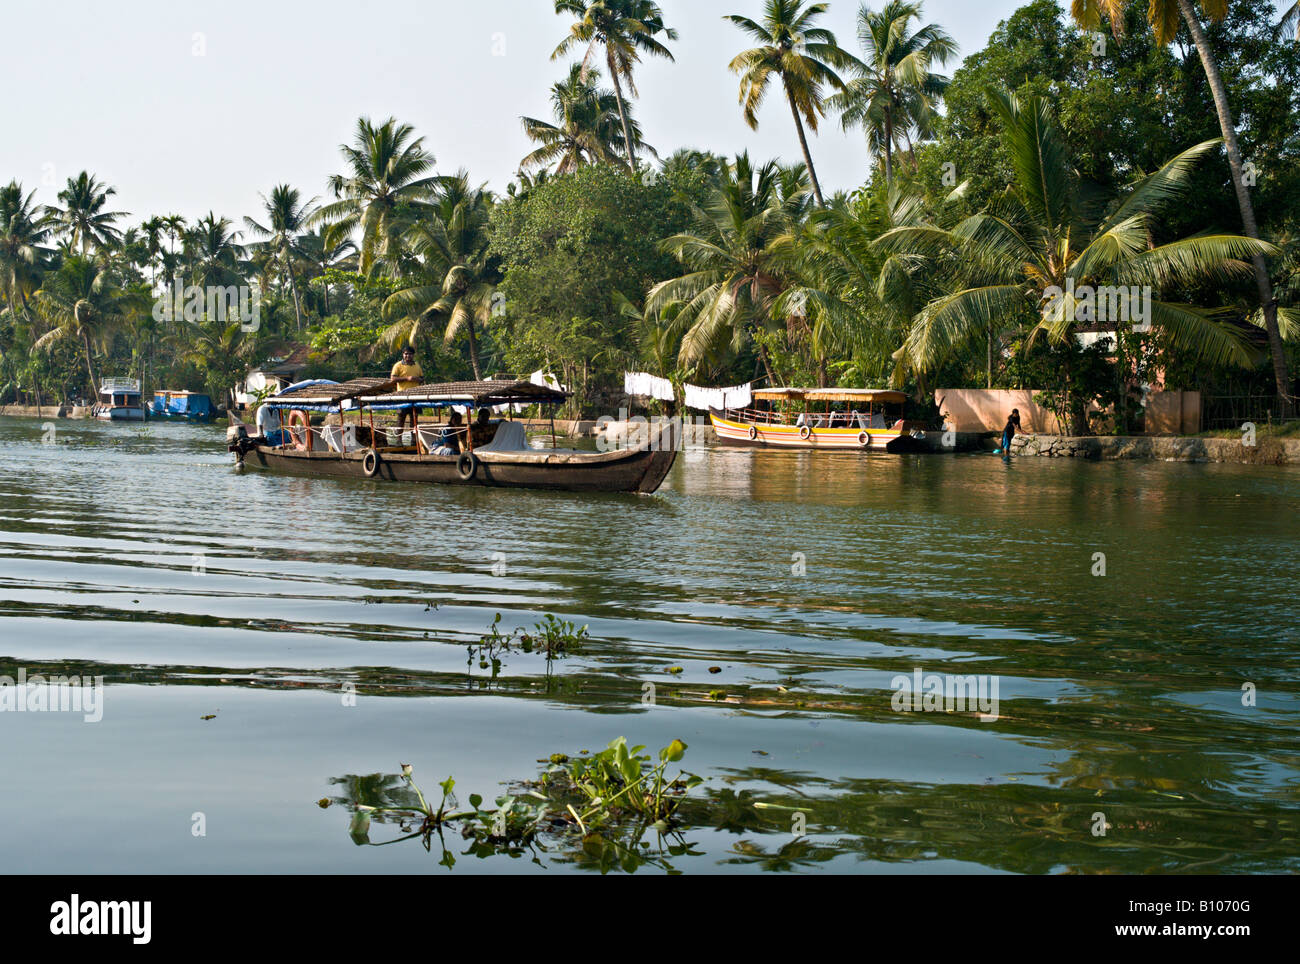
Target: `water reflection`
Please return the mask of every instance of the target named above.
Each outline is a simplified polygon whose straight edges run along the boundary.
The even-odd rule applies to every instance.
[[[377,774],[322,788],[319,775],[367,766],[330,758],[331,745],[296,720],[306,697],[337,707],[342,686],[351,685],[367,707],[341,730],[374,753],[411,742],[410,713],[441,721],[433,742],[450,772],[489,769],[515,745],[534,757],[641,728],[668,739],[685,732],[709,781],[685,809],[681,840],[632,834],[607,845],[563,834],[514,859],[549,869],[687,871],[695,867],[771,870],[940,868],[1024,872],[1300,870],[1300,692],[1294,574],[1300,567],[1299,473],[1287,468],[998,459],[974,454],[940,458],[716,451],[678,466],[654,498],[388,485],[233,473],[218,428],[59,423],[56,445],[42,445],[39,420],[0,419],[9,471],[0,480],[0,676],[35,670],[106,677],[106,721],[124,766],[158,780],[140,746],[176,725],[167,700],[197,692],[255,697],[268,730],[287,733],[281,752],[313,762],[312,774],[276,777],[276,812],[293,828],[323,789],[354,804],[394,790]],[[0,808],[0,816],[38,820],[50,796],[97,794],[105,829],[120,822],[115,776],[91,769],[95,731],[0,717],[9,761],[20,755],[34,783]],[[1003,704],[996,724],[965,713],[899,714],[890,707],[890,677],[914,671],[997,675]],[[591,627],[591,643],[562,661],[514,651],[486,669],[465,657],[499,613],[506,628],[531,626],[549,612]],[[202,730],[214,783],[264,753],[255,740],[220,744],[228,714]],[[354,848],[366,872],[405,865],[401,846]],[[484,700],[511,729],[461,724]],[[270,858],[252,844],[234,852],[252,870]],[[285,847],[306,856],[316,840],[292,830]],[[496,859],[451,836],[450,855]],[[806,813],[807,834],[795,837],[784,807]],[[1089,832],[1095,811],[1112,827],[1103,839]],[[1104,579],[1089,573],[1096,552],[1108,560]],[[74,763],[39,771],[58,751]],[[503,763],[491,779],[517,778]]]

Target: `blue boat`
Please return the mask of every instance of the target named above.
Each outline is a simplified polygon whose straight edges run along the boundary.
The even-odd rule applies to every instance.
[[[184,420],[192,422],[210,422],[216,414],[209,395],[185,391],[171,391],[161,390],[155,392],[154,397],[148,409],[148,418],[153,419]]]

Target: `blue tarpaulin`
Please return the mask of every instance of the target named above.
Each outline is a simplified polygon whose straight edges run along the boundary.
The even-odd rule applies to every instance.
[[[214,410],[209,396],[200,394],[176,394],[160,392],[156,394],[150,406],[150,415],[158,417],[196,420],[206,420],[213,417]]]

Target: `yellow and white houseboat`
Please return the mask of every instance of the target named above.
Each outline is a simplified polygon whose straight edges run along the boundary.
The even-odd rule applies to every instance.
[[[903,419],[904,392],[890,390],[843,388],[771,388],[753,390],[751,406],[743,409],[710,409],[711,421],[720,443],[730,445],[775,447],[795,449],[878,450],[896,451],[910,447],[912,440],[924,437],[923,430]]]

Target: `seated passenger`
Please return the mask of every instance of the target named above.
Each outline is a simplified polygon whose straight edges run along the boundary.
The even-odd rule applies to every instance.
[[[472,429],[473,444],[477,448],[490,442],[495,432],[495,427],[491,421],[491,412],[488,407],[478,409]]]
[[[287,432],[283,430],[281,415],[279,410],[264,404],[258,408],[255,418],[257,434],[266,438],[269,445],[276,446],[285,444],[290,440]]]
[[[434,448],[431,454],[438,455],[458,455],[461,450],[460,436],[463,420],[460,412],[452,411],[448,421],[448,426],[442,432],[438,446]]]

